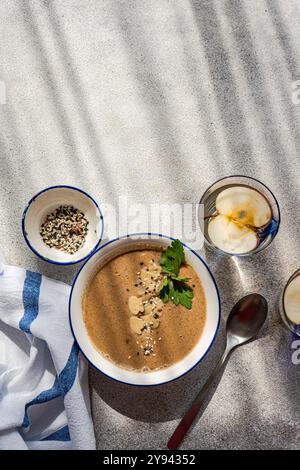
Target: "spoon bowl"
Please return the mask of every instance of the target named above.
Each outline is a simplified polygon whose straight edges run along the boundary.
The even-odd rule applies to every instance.
[[[266,320],[268,309],[267,301],[264,297],[256,293],[252,293],[239,300],[232,309],[228,317],[226,329],[227,331],[227,348],[231,346],[234,347],[248,342],[256,336]]]

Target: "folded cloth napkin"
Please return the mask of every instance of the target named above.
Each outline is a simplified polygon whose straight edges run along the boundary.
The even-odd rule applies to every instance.
[[[87,379],[87,367],[73,339],[68,320],[68,300],[70,287],[60,282],[52,280],[38,274],[15,267],[5,265],[0,258],[0,449],[95,449],[95,439],[90,409]]]

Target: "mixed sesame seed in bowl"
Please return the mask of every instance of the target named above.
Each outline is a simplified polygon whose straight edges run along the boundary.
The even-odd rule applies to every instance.
[[[103,231],[103,215],[97,203],[91,196],[81,189],[71,186],[61,185],[47,188],[41,191],[30,200],[24,211],[22,221],[22,229],[25,240],[31,250],[42,259],[51,263],[65,265],[77,263],[86,259],[95,251],[101,242]]]

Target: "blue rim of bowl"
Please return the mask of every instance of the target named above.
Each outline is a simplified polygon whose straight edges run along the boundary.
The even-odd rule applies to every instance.
[[[103,214],[97,202],[86,192],[80,188],[69,185],[56,185],[45,188],[33,196],[28,203],[25,208],[23,212],[22,219],[22,231],[24,239],[27,245],[34,254],[39,258],[49,263],[57,265],[64,265],[62,266],[73,265],[85,261],[97,250],[101,242],[103,236],[104,230],[104,219]],[[51,190],[60,188],[64,188],[69,189],[80,192],[91,200],[96,207],[100,215],[100,218],[102,222],[102,228],[101,233],[99,239],[96,244],[93,248],[87,255],[80,259],[75,261],[63,262],[55,261],[41,255],[31,244],[27,236],[25,225],[25,221],[28,209],[35,200],[42,194]]]
[[[226,179],[233,178],[246,178],[254,181],[262,185],[271,195],[274,199],[278,212],[278,220],[277,227],[272,239],[268,245],[253,253],[238,254],[234,254],[226,252],[217,247],[208,240],[204,233],[203,235],[206,242],[211,246],[218,252],[223,255],[241,257],[245,257],[251,255],[251,256],[255,255],[259,253],[263,250],[268,248],[272,243],[277,235],[280,227],[281,221],[281,213],[279,204],[277,199],[271,189],[265,184],[256,178],[246,175],[237,174],[233,175],[225,176],[217,180],[213,183],[205,190],[200,199],[199,204],[201,206],[202,200],[207,192],[216,184]],[[198,215],[198,222],[199,220],[199,213]]]
[[[110,379],[123,384],[136,387],[154,387],[170,383],[183,377],[194,369],[207,355],[211,349],[217,335],[219,329],[221,318],[221,301],[218,287],[215,278],[207,264],[199,254],[194,250],[184,243],[182,242],[183,246],[195,255],[202,263],[206,268],[209,273],[214,284],[218,300],[218,321],[215,333],[209,346],[201,358],[191,367],[185,372],[177,377],[155,384],[134,384],[117,379],[104,372],[95,365],[87,356],[82,349],[77,339],[73,329],[71,317],[71,303],[73,291],[77,280],[82,270],[90,259],[105,247],[119,240],[132,237],[145,236],[153,236],[173,240],[176,238],[158,233],[148,232],[139,232],[137,233],[132,233],[118,237],[105,243],[90,256],[80,268],[72,284],[69,299],[68,310],[70,327],[74,338],[82,354],[93,367],[99,372]]]

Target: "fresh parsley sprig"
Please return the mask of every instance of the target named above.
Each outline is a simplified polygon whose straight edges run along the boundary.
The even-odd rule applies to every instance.
[[[174,240],[166,250],[162,252],[160,259],[160,265],[165,276],[159,290],[160,297],[165,304],[171,299],[176,306],[180,304],[188,309],[192,309],[193,291],[186,283],[191,279],[178,276],[181,265],[185,263],[184,249],[182,243],[178,240]]]

